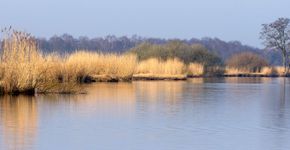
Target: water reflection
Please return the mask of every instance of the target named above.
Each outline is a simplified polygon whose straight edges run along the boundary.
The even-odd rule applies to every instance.
[[[228,77],[224,78],[193,78],[188,80],[192,83],[197,83],[201,84],[208,83],[234,83],[232,84],[240,83],[245,84],[254,83],[258,84],[263,83],[268,83],[273,81],[273,78],[269,78],[265,77],[266,78],[246,77]],[[287,80],[286,78],[285,80]]]
[[[261,115],[261,126],[260,124],[261,129],[265,132],[267,136],[261,136],[261,140],[265,141],[269,141],[269,143],[262,146],[261,145],[261,149],[288,149],[289,147],[288,140],[289,142],[290,136],[290,124],[289,120],[290,116],[290,92],[289,94],[290,88],[289,79],[285,78],[279,78],[275,80],[277,84],[273,84],[273,83],[269,85],[269,90],[264,93],[265,97],[261,105],[262,112]]]
[[[140,97],[143,99],[150,101],[154,101],[158,100],[158,98],[162,97],[162,100],[170,102],[173,104],[180,99],[180,94],[182,94],[183,89],[186,82],[182,81],[177,81],[179,82],[173,81],[165,81],[167,82],[161,81],[142,81],[133,83],[135,85],[138,98]]]
[[[0,97],[0,112],[1,110],[0,119],[0,129],[5,147],[2,147],[3,149],[16,150],[32,149],[36,138],[37,133],[38,117],[38,110],[36,101],[34,97],[19,96],[17,97],[9,96]],[[1,150],[1,143],[0,148]]]
[[[190,149],[194,148],[203,150],[216,149],[259,149],[290,149],[290,123],[290,80],[285,78],[198,78],[185,81],[138,81],[130,83],[98,83],[85,86],[89,94],[73,95],[39,95],[35,97],[1,97],[0,104],[0,134],[0,149],[118,149],[168,149]]]
[[[281,80],[283,81],[280,83],[280,92],[281,90],[280,95],[280,103],[281,107],[284,107],[285,106],[286,96],[286,78],[282,78]]]
[[[111,114],[114,112],[118,112],[118,115],[127,115],[132,113],[135,109],[135,86],[130,83],[98,83],[92,84],[84,87],[88,94],[74,95],[39,95],[37,98],[39,103],[41,104],[42,108],[43,115],[46,115],[50,117],[57,115],[61,113],[70,113],[73,115],[80,116],[80,115],[88,117],[88,116],[93,115],[97,112],[104,114]]]

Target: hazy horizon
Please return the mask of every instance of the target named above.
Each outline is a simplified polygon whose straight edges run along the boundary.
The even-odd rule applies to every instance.
[[[144,37],[152,37],[169,39],[174,38],[186,39],[208,37],[216,37],[222,40],[229,41],[237,40],[247,45],[262,48],[261,40],[259,40],[259,33],[261,28],[261,24],[271,22],[275,20],[279,17],[288,17],[290,10],[286,7],[290,6],[290,1],[282,0],[275,1],[263,0],[249,1],[251,0],[238,1],[222,0],[218,1],[202,0],[196,0],[192,1],[188,0],[172,1],[159,0],[159,1],[150,0],[144,1],[125,0],[121,1],[107,0],[106,1],[80,0],[73,1],[65,0],[61,1],[53,0],[29,0],[25,1],[7,0],[1,0],[0,16],[1,20],[0,25],[1,28],[11,26],[17,29],[27,31],[38,37],[49,37],[66,33],[76,36],[101,37],[108,35],[125,36],[137,35]]]

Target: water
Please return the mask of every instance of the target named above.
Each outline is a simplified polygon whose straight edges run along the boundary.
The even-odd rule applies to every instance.
[[[290,79],[276,78],[222,78],[220,79],[194,79],[186,81],[139,81],[131,83],[98,83],[85,86],[89,94],[79,95],[39,95],[35,97],[20,96],[16,97],[1,97],[0,104],[0,150],[16,150],[20,149],[29,150],[37,149],[41,150],[64,149],[74,150],[87,149],[114,150],[190,150],[194,149],[203,150],[286,150],[290,149]]]

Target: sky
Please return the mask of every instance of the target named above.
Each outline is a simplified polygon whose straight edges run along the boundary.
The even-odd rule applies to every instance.
[[[0,0],[0,28],[12,26],[13,28],[29,32],[38,37],[50,37],[54,35],[60,35],[64,33],[68,33],[76,37],[80,36],[99,37],[108,35],[125,36],[137,35],[145,37],[168,38],[177,38],[184,39],[208,37],[216,37],[226,41],[238,40],[245,44],[257,47],[263,47],[262,42],[259,38],[259,33],[261,29],[261,24],[272,22],[280,17],[290,17],[290,0]]]

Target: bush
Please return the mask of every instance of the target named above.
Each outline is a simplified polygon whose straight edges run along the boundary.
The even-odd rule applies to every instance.
[[[178,58],[183,61],[187,64],[192,63],[196,63],[203,64],[207,66],[214,66],[223,64],[221,58],[214,54],[210,52],[204,47],[203,46],[198,44],[190,45],[184,43],[176,40],[162,45],[146,43],[141,44],[130,50],[130,52],[136,54],[140,60],[145,60],[151,58],[156,58],[164,60],[176,58]]]
[[[242,53],[236,54],[229,58],[226,62],[226,64],[228,67],[240,70],[251,72],[260,72],[263,67],[269,66],[269,65],[266,59],[262,57],[261,56],[254,53],[248,52],[244,52]]]

